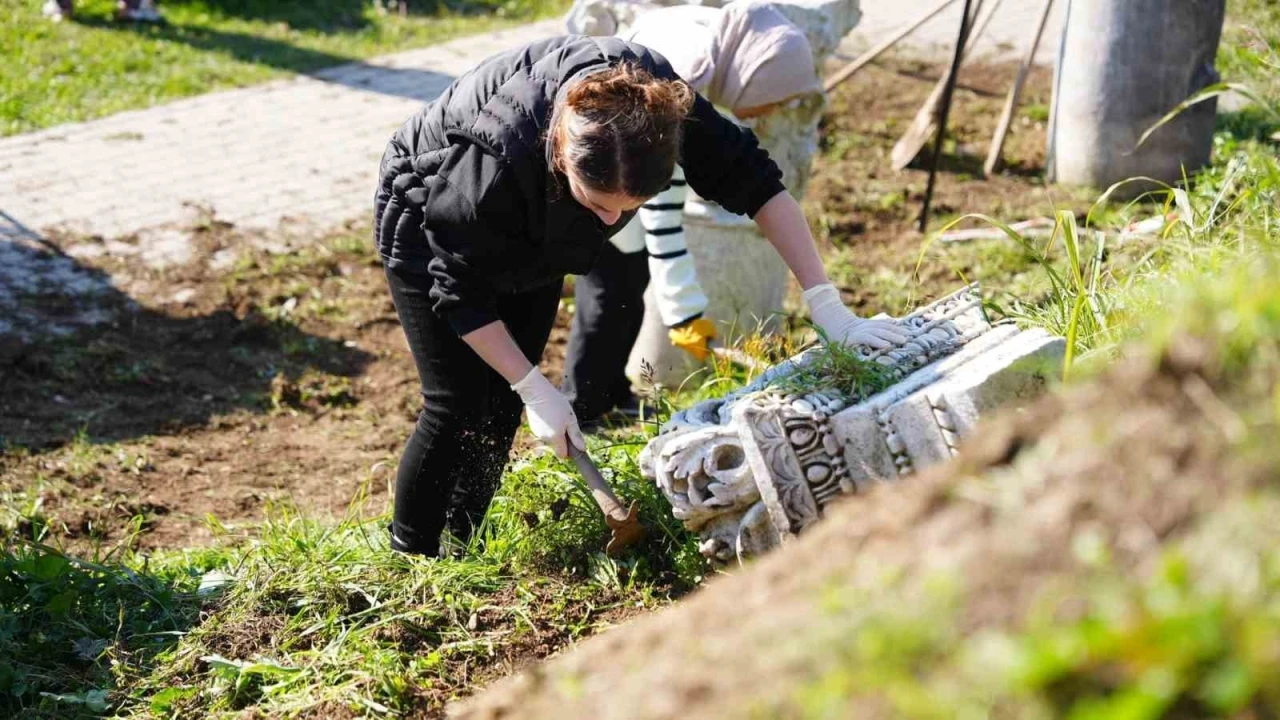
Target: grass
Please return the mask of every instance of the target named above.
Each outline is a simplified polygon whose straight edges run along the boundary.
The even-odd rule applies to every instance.
[[[827,644],[808,651],[807,660],[820,670],[778,702],[789,718],[846,717],[867,706],[893,717],[1063,717],[1075,720],[1180,717],[1268,717],[1280,712],[1280,615],[1276,614],[1280,556],[1276,549],[1275,431],[1280,415],[1280,293],[1272,279],[1280,268],[1280,161],[1269,132],[1258,132],[1258,119],[1273,117],[1268,106],[1221,118],[1213,164],[1182,187],[1161,189],[1130,205],[1148,213],[1173,213],[1176,219],[1138,254],[1119,252],[1114,225],[1059,212],[1053,238],[1037,241],[1005,229],[1009,244],[1026,254],[1045,291],[1004,309],[1019,321],[1048,328],[1069,337],[1068,371],[1075,362],[1077,380],[1086,382],[1115,357],[1136,347],[1168,362],[1192,336],[1206,349],[1205,374],[1216,390],[1199,400],[1233,446],[1231,461],[1258,467],[1259,483],[1200,518],[1194,527],[1157,546],[1138,574],[1112,558],[1126,529],[1097,526],[1076,536],[1070,549],[1084,571],[1070,579],[1071,588],[1044,585],[1026,615],[976,633],[964,629],[974,621],[964,613],[984,601],[963,577],[939,573],[907,596],[891,585],[864,597],[846,593],[828,598]],[[1227,36],[1270,37],[1270,50],[1224,48],[1228,67],[1265,105],[1280,106],[1274,73],[1279,22],[1273,6],[1254,3],[1270,20],[1256,29],[1230,29]],[[1018,485],[1011,473],[993,473],[980,482]],[[1079,430],[1105,426],[1105,418],[1092,418],[1070,425]],[[1042,484],[1032,461],[1019,482]]]
[[[0,558],[0,714],[27,717],[176,717],[437,714],[448,700],[629,615],[668,602],[700,584],[706,571],[693,539],[671,518],[664,499],[640,475],[637,456],[649,432],[631,427],[596,441],[591,450],[624,497],[640,500],[651,541],[617,561],[598,552],[607,531],[571,466],[540,453],[523,454],[513,464],[478,533],[455,561],[434,561],[396,555],[386,549],[383,514],[358,502],[341,522],[325,525],[278,506],[250,542],[140,554],[126,544],[102,545],[85,560],[50,546],[30,497],[5,498],[7,534]],[[1161,549],[1154,571],[1134,577],[1111,564],[1105,543],[1081,535],[1073,550],[1090,571],[1070,619],[1045,610],[1001,631],[971,636],[960,633],[964,578],[939,578],[920,594],[828,597],[830,645],[810,650],[825,661],[817,678],[788,689],[795,717],[842,717],[848,698],[874,690],[900,716],[937,716],[939,708],[979,717],[1025,707],[1029,716],[1093,718],[1275,714],[1280,676],[1275,588],[1280,586],[1272,497],[1249,498],[1190,539]],[[1068,334],[1078,370],[1106,364],[1128,340],[1166,348],[1188,333],[1212,340],[1219,374],[1235,389],[1224,423],[1236,415],[1250,433],[1241,450],[1268,453],[1280,410],[1274,370],[1280,366],[1280,292],[1276,288],[1280,164],[1260,114],[1227,118],[1217,139],[1214,164],[1185,188],[1167,190],[1129,209],[1143,214],[1172,211],[1180,218],[1155,242],[1121,246],[1092,232],[1112,230],[1125,208],[1081,219],[1067,213],[1050,241],[1021,238],[954,249],[1013,278],[999,302],[1003,314]],[[145,471],[147,456],[93,444],[83,434],[64,449],[59,483],[87,483],[102,462]],[[273,386],[263,401],[279,411],[344,403],[345,387],[330,375],[302,375],[291,385]],[[751,379],[750,371],[717,362],[679,392],[678,404],[723,392]],[[254,276],[287,280],[315,259],[245,260],[227,290]],[[823,372],[855,390],[880,381],[837,351],[827,354]],[[797,350],[791,339],[748,341],[747,353],[774,361]],[[1244,82],[1263,77],[1258,94],[1270,98],[1267,55],[1257,50]],[[1251,569],[1251,584],[1222,580],[1234,567]],[[669,410],[672,396],[657,396],[654,404]],[[342,318],[345,309],[317,307]],[[127,367],[117,382],[134,382]]]
[[[249,711],[277,717],[303,713],[326,717],[389,712],[435,716],[450,699],[626,617],[668,602],[700,584],[707,569],[693,539],[673,517],[656,487],[642,479],[636,457],[648,438],[646,428],[628,427],[593,442],[592,452],[622,497],[638,501],[651,539],[621,559],[602,554],[608,531],[574,468],[541,452],[519,453],[478,534],[456,559],[438,562],[395,555],[386,546],[384,497],[355,504],[338,523],[305,515],[290,505],[275,505],[259,528],[206,519],[216,542],[207,550],[139,550],[150,511],[105,480],[123,473],[152,473],[151,464],[172,461],[162,438],[126,433],[113,443],[111,423],[99,418],[56,445],[10,446],[0,458],[0,549],[2,593],[0,609],[0,717],[215,717]],[[281,256],[247,249],[222,275],[163,277],[164,283],[200,286],[202,305],[180,311],[200,319],[209,309],[232,307],[252,318],[273,351],[268,359],[247,353],[245,368],[231,373],[253,377],[236,402],[208,424],[248,406],[258,420],[236,428],[255,428],[276,419],[348,412],[344,427],[367,431],[360,414],[397,411],[369,406],[360,374],[336,374],[310,362],[331,355],[340,342],[310,348],[306,340],[326,325],[309,323],[313,316],[350,325],[387,320],[386,299],[361,280],[378,265],[364,233],[338,234]],[[52,353],[60,380],[107,386],[101,378],[138,356],[159,357],[164,353],[130,352],[83,343],[77,352],[72,339]],[[189,397],[192,389],[166,396],[162,387],[133,378],[160,397]],[[395,374],[387,367],[379,377],[394,385]],[[368,441],[360,435],[330,442]]]
[[[884,568],[884,586],[861,594],[842,587],[823,600],[825,641],[807,651],[806,660],[817,670],[758,715],[806,718],[851,717],[870,706],[891,717],[1059,717],[1074,720],[1191,717],[1271,717],[1280,711],[1280,613],[1280,554],[1274,518],[1280,504],[1274,479],[1280,459],[1273,442],[1280,415],[1280,289],[1270,280],[1280,268],[1280,237],[1273,220],[1280,166],[1275,153],[1251,140],[1223,155],[1186,197],[1200,222],[1174,229],[1165,253],[1097,288],[1109,301],[1110,328],[1083,341],[1094,352],[1114,351],[1118,342],[1149,351],[1156,362],[1166,364],[1191,347],[1204,348],[1202,406],[1229,448],[1221,462],[1230,467],[1232,493],[1198,512],[1168,536],[1154,537],[1138,572],[1119,557],[1136,551],[1122,539],[1133,529],[1090,516],[1071,540],[1072,561],[1055,581],[1043,580],[1022,612],[975,631],[972,614],[993,606],[989,590],[949,571],[936,571],[909,584],[897,569]],[[989,512],[1014,515],[1033,511],[1021,504],[1056,473],[1023,455],[1022,459],[960,482],[948,491],[975,497],[979,487],[991,488]],[[1152,460],[1123,492],[1134,497],[1170,491],[1174,483],[1198,482],[1195,473],[1181,474]],[[1069,431],[1100,434],[1092,442],[1105,447],[1111,434],[1108,417],[1068,418]],[[1231,199],[1236,209],[1209,214],[1232,167],[1249,169]],[[1041,454],[1043,463],[1072,462],[1060,456],[1057,436],[1026,455]],[[1007,533],[1016,520],[995,518],[990,531]],[[1150,414],[1139,413],[1121,423],[1150,423]]]
[[[1109,251],[1108,242],[1117,242],[1115,235],[1091,226],[1088,217],[1082,226],[1070,212],[1059,212],[1053,235],[1043,249],[992,218],[977,216],[1003,229],[1011,241],[1031,253],[1049,286],[1048,294],[1034,302],[1017,302],[1004,312],[1025,323],[1039,325],[1068,338],[1067,373],[1076,357],[1098,354],[1105,361],[1123,343],[1147,332],[1153,323],[1168,317],[1166,307],[1171,295],[1227,270],[1241,258],[1269,259],[1275,250],[1277,203],[1280,198],[1280,170],[1273,147],[1248,136],[1243,140],[1224,132],[1215,139],[1216,160],[1187,188],[1168,188],[1148,193],[1134,203],[1153,205],[1154,214],[1174,216],[1155,244],[1146,247],[1137,261],[1119,262]],[[1099,200],[1104,203],[1114,187]]]
[[[329,525],[302,517],[285,505],[276,508],[250,544],[140,555],[122,545],[99,549],[92,561],[73,558],[31,536],[9,541],[0,565],[0,714],[28,717],[90,717],[109,711],[128,717],[219,716],[252,707],[271,716],[305,711],[330,715],[439,712],[444,703],[483,682],[595,631],[599,626],[667,602],[700,583],[706,570],[693,540],[670,515],[656,489],[641,478],[635,457],[645,438],[634,433],[592,448],[621,495],[638,501],[651,538],[633,554],[614,560],[600,552],[608,532],[583,485],[569,465],[543,454],[526,455],[513,466],[479,531],[457,560],[439,561],[395,554],[386,547],[385,516],[367,517],[358,501],[343,521]]]
[[[1266,0],[1235,0],[1231,6],[1216,62],[1217,69],[1224,78],[1248,79],[1249,85],[1261,93],[1272,98],[1280,96],[1280,81],[1275,72],[1258,72],[1261,62],[1274,62],[1273,50],[1280,45],[1280,6]]]
[[[431,44],[560,12],[564,5],[558,0],[435,0],[425,5],[413,1],[409,17],[383,11],[380,3],[369,0],[170,0],[160,4],[168,22],[162,26],[113,22],[114,0],[82,0],[77,3],[77,21],[52,24],[40,16],[41,3],[34,0],[0,0],[5,23],[0,28],[0,56],[5,57],[7,70],[0,74],[0,135],[9,135],[93,118],[217,90],[253,84],[295,73],[304,73],[389,52]]]
[[[819,329],[820,345],[813,352],[810,360],[796,371],[776,380],[771,386],[787,392],[804,393],[819,390],[835,390],[853,402],[860,402],[889,387],[898,379],[893,370],[874,361],[866,360],[859,356],[856,350],[841,344],[828,342],[824,334]]]
[[[1165,318],[1170,296],[1225,271],[1242,258],[1266,263],[1275,251],[1277,203],[1280,198],[1280,167],[1277,163],[1272,129],[1280,120],[1280,93],[1268,84],[1280,62],[1275,43],[1266,50],[1241,55],[1231,48],[1222,51],[1234,59],[1230,66],[1249,80],[1211,86],[1178,106],[1146,132],[1143,138],[1194,103],[1233,91],[1251,99],[1253,106],[1220,117],[1212,164],[1177,187],[1137,178],[1120,182],[1105,190],[1082,220],[1068,210],[1057,210],[1052,235],[1043,243],[1019,234],[997,219],[983,214],[963,215],[939,229],[939,234],[966,220],[977,219],[1002,230],[1012,248],[1020,250],[1032,275],[1039,278],[1038,292],[1005,291],[1010,304],[996,308],[1002,314],[1028,324],[1041,326],[1068,339],[1064,373],[1069,375],[1077,358],[1095,353],[1105,363],[1123,342],[1147,334],[1153,322]],[[1115,220],[1137,214],[1170,218],[1156,238],[1136,241],[1117,232]],[[1119,207],[1110,200],[1135,181],[1160,186]],[[921,251],[919,265],[929,258],[932,241]],[[1280,16],[1272,15],[1273,25],[1280,27]]]
[[[958,631],[967,596],[962,579],[939,574],[930,581],[932,589],[909,597],[886,587],[881,601],[874,597],[831,597],[828,620],[838,627],[856,617],[856,626],[831,635],[830,644],[811,653],[824,659],[824,671],[790,689],[786,703],[801,710],[787,716],[804,718],[843,717],[870,698],[879,698],[890,716],[907,718],[1008,716],[1069,718],[1266,717],[1280,708],[1280,667],[1272,650],[1280,639],[1280,620],[1274,612],[1277,558],[1265,513],[1276,509],[1274,497],[1267,497],[1250,509],[1234,508],[1230,514],[1248,540],[1234,547],[1222,547],[1221,525],[1213,523],[1184,542],[1173,544],[1153,558],[1154,572],[1129,577],[1106,557],[1106,544],[1081,535],[1074,553],[1087,570],[1066,601],[1063,587],[1044,587],[1039,607],[1031,611],[1021,626],[966,633]],[[1239,592],[1223,584],[1224,573],[1205,560],[1210,549],[1232,563],[1256,563],[1257,572]],[[846,644],[837,638],[857,635],[859,642]]]
[[[453,560],[436,562],[396,555],[386,547],[386,497],[356,505],[337,523],[304,514],[290,505],[276,505],[260,528],[207,519],[216,541],[205,550],[144,550],[142,527],[152,519],[143,497],[118,494],[133,485],[109,481],[122,473],[152,473],[148,479],[165,477],[167,429],[110,435],[120,422],[96,417],[54,444],[6,445],[0,468],[0,717],[206,717],[259,711],[270,716],[401,713],[437,716],[446,701],[614,622],[663,604],[699,585],[707,569],[692,537],[676,522],[656,488],[642,479],[636,457],[649,436],[644,428],[629,427],[593,442],[592,453],[623,497],[639,501],[651,539],[619,560],[602,555],[607,529],[573,466],[538,452],[519,453],[476,538]],[[279,256],[248,249],[220,275],[161,277],[158,281],[200,287],[199,305],[174,312],[199,320],[212,310],[234,308],[246,318],[260,316],[257,350],[269,346],[270,356],[230,353],[232,377],[251,377],[236,401],[209,418],[210,427],[247,409],[255,419],[231,431],[269,427],[271,420],[342,413],[356,437],[326,437],[326,442],[355,444],[386,433],[386,426],[361,415],[398,412],[396,405],[370,405],[362,376],[324,370],[341,339],[313,348],[306,341],[327,325],[310,323],[313,316],[347,325],[388,322],[389,301],[365,282],[378,263],[363,233],[352,230]],[[138,357],[162,358],[165,353],[112,347],[99,335],[75,347],[76,337],[52,348],[49,368],[36,374],[69,395],[72,380],[104,392],[112,387],[106,378]],[[164,390],[171,381],[142,377],[118,381],[162,398],[199,396],[204,389]],[[397,372],[384,366],[378,379],[394,386]],[[255,442],[246,437],[232,452],[253,451]],[[161,360],[148,375],[175,370]],[[273,482],[266,466],[260,468],[260,483]]]
[[[0,676],[0,711],[13,718],[38,707],[48,708],[47,716],[99,715],[113,705],[109,689],[115,681],[153,663],[160,652],[175,643],[180,633],[196,621],[200,605],[196,593],[200,560],[192,558],[190,562],[135,569],[109,560],[102,562],[71,558],[42,545],[22,544],[0,555]]]

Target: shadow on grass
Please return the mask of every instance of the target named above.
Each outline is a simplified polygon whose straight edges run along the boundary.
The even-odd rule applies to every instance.
[[[184,631],[196,624],[202,604],[191,577],[163,577],[108,561],[96,562],[75,558],[43,545],[23,544],[0,548],[0,715],[7,717],[40,718],[100,717],[123,699],[116,690],[118,679],[146,671],[160,653],[176,644]]]
[[[425,70],[388,67],[370,64],[358,58],[298,46],[286,41],[250,34],[168,23],[153,25],[134,23],[120,23],[97,17],[77,19],[81,25],[120,32],[134,32],[154,39],[183,44],[204,51],[226,55],[245,63],[270,66],[277,69],[306,75],[322,81],[380,94],[407,98],[425,102],[435,98],[453,80],[452,76]]]
[[[371,26],[365,14],[366,7],[373,4],[395,5],[384,0],[322,0],[197,0],[193,2],[183,2],[179,0],[162,0],[160,7],[188,6],[206,8],[223,16],[273,23],[286,23],[290,28],[331,34],[358,31]]]
[[[1274,138],[1280,130],[1280,123],[1275,116],[1262,107],[1251,105],[1235,111],[1219,112],[1216,117],[1216,131],[1228,133],[1241,141],[1250,140],[1275,142]]]
[[[0,225],[0,450],[10,444],[40,450],[60,447],[82,432],[97,441],[116,441],[203,425],[217,415],[240,409],[267,412],[281,388],[297,388],[303,376],[321,377],[336,387],[363,371],[373,356],[340,340],[314,335],[302,330],[287,314],[273,311],[281,303],[248,303],[234,308],[214,297],[196,302],[194,308],[174,303],[172,312],[144,307],[117,288],[105,272],[84,265],[11,220],[7,226]],[[352,400],[337,388],[322,402],[340,404]]]

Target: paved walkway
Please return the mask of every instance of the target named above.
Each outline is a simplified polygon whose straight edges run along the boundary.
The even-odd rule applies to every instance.
[[[77,310],[56,320],[34,316],[23,319],[24,299],[36,295],[83,296],[98,292],[129,292],[127,281],[85,270],[76,260],[90,254],[114,253],[136,255],[152,266],[184,262],[192,253],[189,233],[182,230],[206,211],[245,230],[312,232],[332,228],[369,213],[378,160],[390,135],[407,116],[446,87],[453,77],[495,52],[563,31],[559,19],[485,34],[253,87],[215,93],[91,121],[0,139],[0,339],[9,331],[50,330],[95,318],[91,303],[73,303]],[[863,0],[863,20],[841,49],[851,54],[915,18],[935,0]],[[1034,0],[1004,0],[979,49],[979,54],[1021,52],[1042,5]],[[910,35],[903,46],[945,55],[956,31],[961,2]],[[101,238],[97,241],[55,247],[44,239],[54,229]],[[1045,42],[1040,58],[1052,57],[1054,42]],[[1045,37],[1057,38],[1056,26]]]
[[[368,210],[377,161],[391,132],[405,117],[481,58],[522,42],[554,34],[562,27],[558,19],[510,30],[484,34],[284,81],[201,96],[98,120],[0,139],[0,210],[17,223],[38,232],[55,226],[107,238],[189,220],[201,207],[240,227],[272,229],[288,219],[335,225]],[[977,52],[1022,52],[1041,6],[1033,0],[1004,0]],[[863,0],[863,19],[845,45],[849,48],[869,44],[918,15],[932,0]],[[949,53],[962,3],[957,2],[908,38],[909,47]],[[1045,43],[1041,57],[1051,54],[1053,43]]]
[[[53,226],[109,237],[189,219],[197,206],[212,209],[219,218],[248,228],[273,228],[286,218],[306,218],[332,224],[370,209],[378,159],[393,131],[406,117],[482,58],[527,41],[555,34],[561,23],[549,21],[510,30],[488,33],[301,77],[212,94],[0,140],[0,209],[24,226],[40,231]]]
[[[977,42],[971,58],[987,56],[1000,59],[1021,58],[1029,47],[1037,23],[1044,6],[1044,0],[984,0],[985,8],[991,8],[993,2],[999,2],[991,21]],[[858,25],[842,45],[842,52],[853,55],[858,50],[870,47],[884,37],[915,20],[937,4],[938,0],[863,0],[861,4],[863,15]],[[964,0],[956,0],[948,8],[913,32],[897,47],[947,58],[952,57]],[[1037,55],[1037,61],[1042,64],[1052,64],[1061,34],[1067,0],[1055,0]]]

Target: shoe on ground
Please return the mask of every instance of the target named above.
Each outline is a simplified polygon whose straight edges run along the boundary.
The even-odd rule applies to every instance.
[[[440,555],[440,550],[438,546],[428,547],[415,547],[395,534],[392,523],[388,523],[386,527],[390,540],[389,545],[392,550],[407,555],[416,555],[428,558],[438,558]]]

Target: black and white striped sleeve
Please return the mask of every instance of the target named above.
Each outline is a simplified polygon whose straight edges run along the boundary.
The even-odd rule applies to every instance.
[[[645,245],[648,253],[651,284],[660,315],[666,327],[673,327],[700,317],[707,307],[708,300],[698,281],[695,265],[687,247],[683,225],[683,209],[688,190],[683,169],[677,165],[670,186],[640,207],[639,216],[645,232]]]

